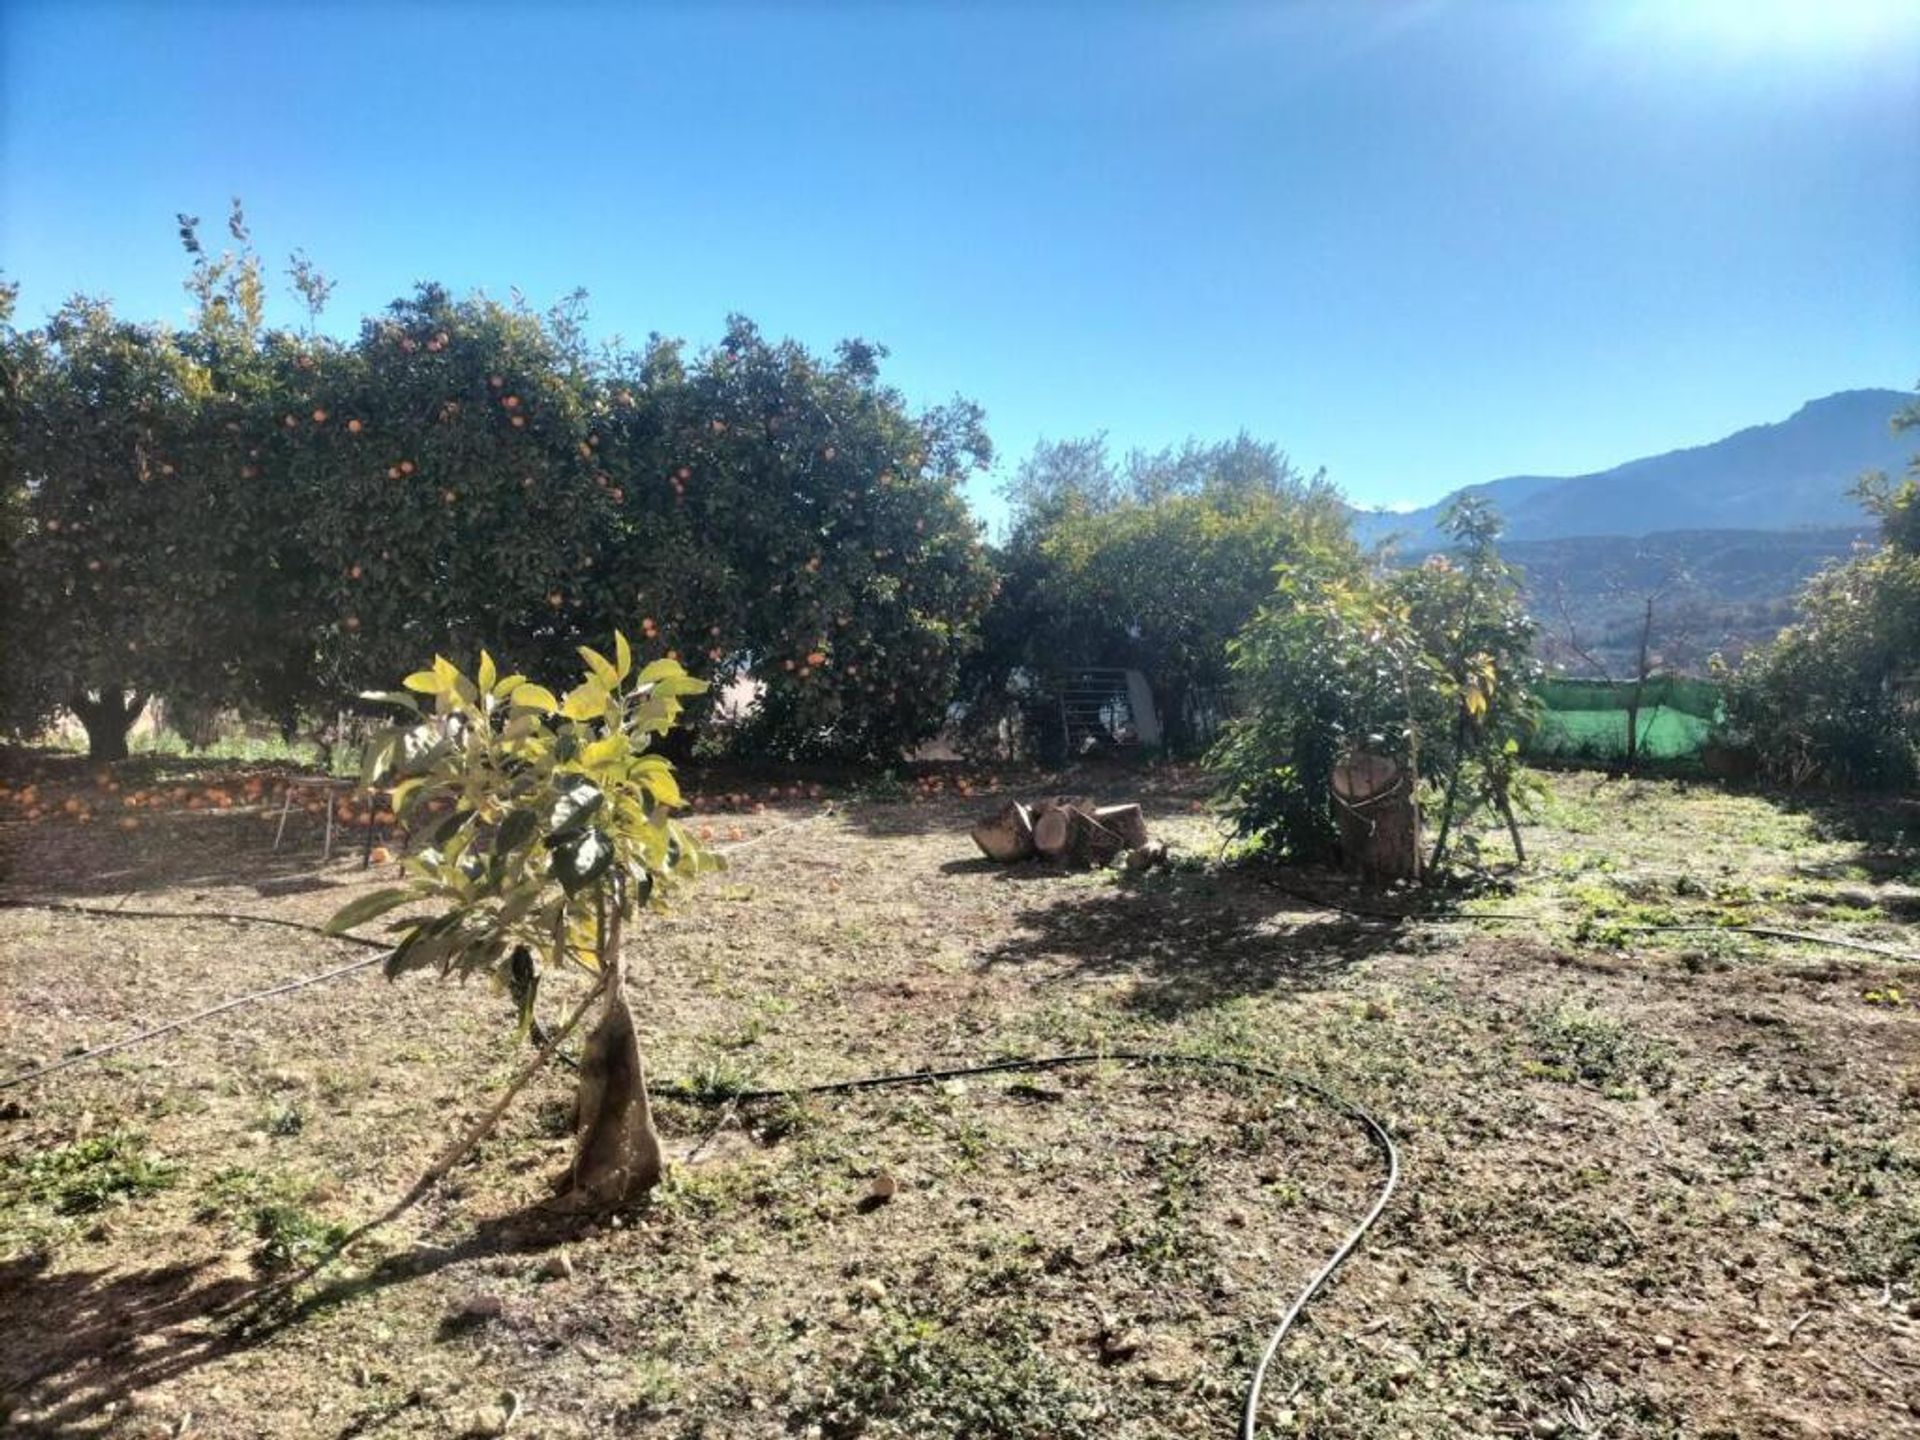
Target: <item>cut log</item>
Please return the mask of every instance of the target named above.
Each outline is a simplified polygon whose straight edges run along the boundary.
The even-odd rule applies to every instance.
[[[1331,788],[1344,858],[1349,869],[1367,883],[1419,880],[1421,870],[1420,813],[1414,798],[1411,774],[1390,758],[1361,752],[1346,757],[1333,768]]]
[[[1011,863],[1030,858],[1035,852],[1033,820],[1026,806],[1016,801],[1010,801],[993,816],[975,825],[971,831],[972,838],[987,857],[1001,863]]]
[[[1142,810],[1139,804],[1123,804],[1103,807],[1092,812],[1094,817],[1102,826],[1118,835],[1128,849],[1138,849],[1147,845],[1150,838]]]
[[[1061,858],[1065,852],[1069,837],[1069,815],[1075,813],[1068,807],[1047,804],[1032,819],[1032,837],[1036,850],[1050,858]]]
[[[1058,862],[1074,865],[1101,865],[1109,862],[1126,847],[1122,839],[1087,810],[1076,806],[1048,810],[1035,821],[1034,838],[1036,847],[1041,853]]]

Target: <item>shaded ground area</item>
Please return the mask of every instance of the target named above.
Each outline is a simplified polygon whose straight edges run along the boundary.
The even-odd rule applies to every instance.
[[[1566,775],[1527,838],[1534,864],[1466,907],[1525,917],[1473,926],[1370,923],[1323,904],[1377,906],[1327,876],[1226,871],[1188,776],[1147,786],[1148,812],[1182,862],[1143,880],[983,865],[963,833],[995,788],[988,778],[872,789],[812,823],[821,803],[803,792],[700,818],[720,844],[770,833],[638,942],[654,1068],[716,1090],[1064,1049],[1153,1048],[1248,1058],[1321,1079],[1375,1108],[1397,1132],[1408,1166],[1403,1196],[1279,1361],[1265,1418],[1271,1433],[1370,1440],[1396,1436],[1867,1437],[1920,1433],[1920,966],[1713,930],[1655,933],[1635,924],[1760,922],[1915,947],[1920,851],[1912,812]],[[0,1096],[0,1402],[12,1434],[343,1437],[479,1433],[694,1436],[1227,1436],[1247,1370],[1279,1308],[1369,1200],[1379,1174],[1363,1134],[1289,1088],[1120,1064],[731,1111],[672,1101],[664,1111],[679,1170],[650,1209],[596,1226],[554,1220],[537,1207],[566,1152],[566,1079],[540,1081],[495,1139],[416,1215],[315,1282],[288,1290],[277,1281],[399,1193],[518,1060],[499,995],[367,973]],[[214,921],[123,921],[0,908],[0,1076],[234,993],[336,965],[356,953],[315,936]],[[0,801],[0,896],[318,919],[383,874],[344,854],[318,866],[316,834],[276,856],[257,806],[142,809],[138,827],[76,823],[60,804],[78,766],[35,797],[60,817],[27,823]],[[861,1203],[882,1170],[902,1187],[885,1207]],[[1097,774],[1071,785],[1117,795],[1134,782]]]

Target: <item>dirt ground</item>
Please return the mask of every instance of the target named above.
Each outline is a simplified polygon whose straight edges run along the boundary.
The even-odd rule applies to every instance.
[[[1151,1049],[1246,1059],[1309,1076],[1376,1110],[1399,1142],[1406,1176],[1383,1221],[1280,1354],[1261,1433],[1363,1440],[1409,1437],[1885,1437],[1920,1433],[1920,964],[1729,932],[1728,921],[1844,935],[1920,952],[1920,815],[1893,803],[1845,806],[1567,774],[1526,832],[1530,865],[1458,908],[1522,917],[1481,923],[1372,922],[1320,904],[1370,905],[1329,876],[1218,866],[1221,838],[1191,776],[1161,773],[1143,799],[1180,863],[1144,878],[987,865],[963,833],[996,789],[991,778],[843,791],[832,814],[805,791],[698,816],[720,845],[767,834],[635,939],[651,1068],[706,1094],[1062,1050]],[[0,1430],[16,1435],[125,1436],[1201,1437],[1233,1434],[1247,1373],[1279,1311],[1377,1192],[1380,1160],[1354,1123],[1289,1085],[1129,1063],[741,1107],[671,1100],[662,1115],[677,1169],[650,1206],[594,1225],[538,1208],[566,1154],[566,1075],[538,1080],[493,1139],[418,1211],[295,1289],[281,1282],[399,1194],[522,1059],[501,994],[370,970],[0,1094]],[[131,811],[76,764],[54,766],[22,803],[18,762],[0,802],[0,899],[321,919],[385,873],[341,852],[322,865],[311,816],[276,854],[262,790],[173,761],[165,793]],[[289,929],[0,908],[0,1078],[228,996],[345,963],[365,952]],[[1099,774],[1019,785],[1121,796],[1136,780]],[[879,1172],[899,1181],[890,1203],[865,1201]]]

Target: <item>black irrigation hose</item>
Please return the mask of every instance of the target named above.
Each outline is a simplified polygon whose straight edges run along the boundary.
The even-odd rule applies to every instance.
[[[385,942],[369,938],[332,932],[319,925],[279,917],[237,912],[151,910],[89,905],[77,903],[0,898],[0,908],[27,909],[110,918],[202,921],[212,923],[246,923],[273,926],[316,935],[361,946],[388,950],[393,948]]]
[[[725,1096],[704,1096],[687,1087],[660,1086],[660,1094],[697,1102],[745,1104],[808,1095],[846,1094],[875,1089],[998,1074],[1049,1071],[1111,1062],[1227,1071],[1288,1086],[1305,1093],[1359,1123],[1386,1164],[1386,1176],[1375,1199],[1361,1219],[1295,1297],[1270,1335],[1249,1379],[1237,1434],[1239,1440],[1255,1440],[1263,1386],[1273,1361],[1304,1310],[1361,1243],[1397,1190],[1401,1175],[1400,1154],[1384,1124],[1366,1108],[1327,1087],[1299,1075],[1237,1059],[1172,1052],[1115,1050],[1104,1052],[1079,1052],[1020,1058],[957,1067],[886,1074],[800,1086],[737,1091]]]
[[[266,924],[306,932],[383,952],[324,972],[235,997],[189,1015],[45,1065],[16,1076],[0,1079],[0,1091],[33,1082],[52,1074],[167,1035],[198,1022],[261,1000],[294,992],[380,965],[390,946],[383,942],[358,936],[333,934],[315,926],[276,917],[231,913],[128,910],[53,902],[29,902],[0,898],[0,908],[27,908],[112,918],[200,920],[209,922]]]

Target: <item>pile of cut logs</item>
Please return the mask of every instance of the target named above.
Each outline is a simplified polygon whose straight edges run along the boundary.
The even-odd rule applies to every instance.
[[[1031,805],[1012,800],[971,829],[972,838],[986,856],[1001,863],[1015,863],[1037,857],[1070,866],[1106,866],[1124,856],[1127,869],[1141,871],[1166,861],[1166,845],[1150,837],[1139,803],[1100,806],[1086,797],[1062,797],[1047,798]]]

